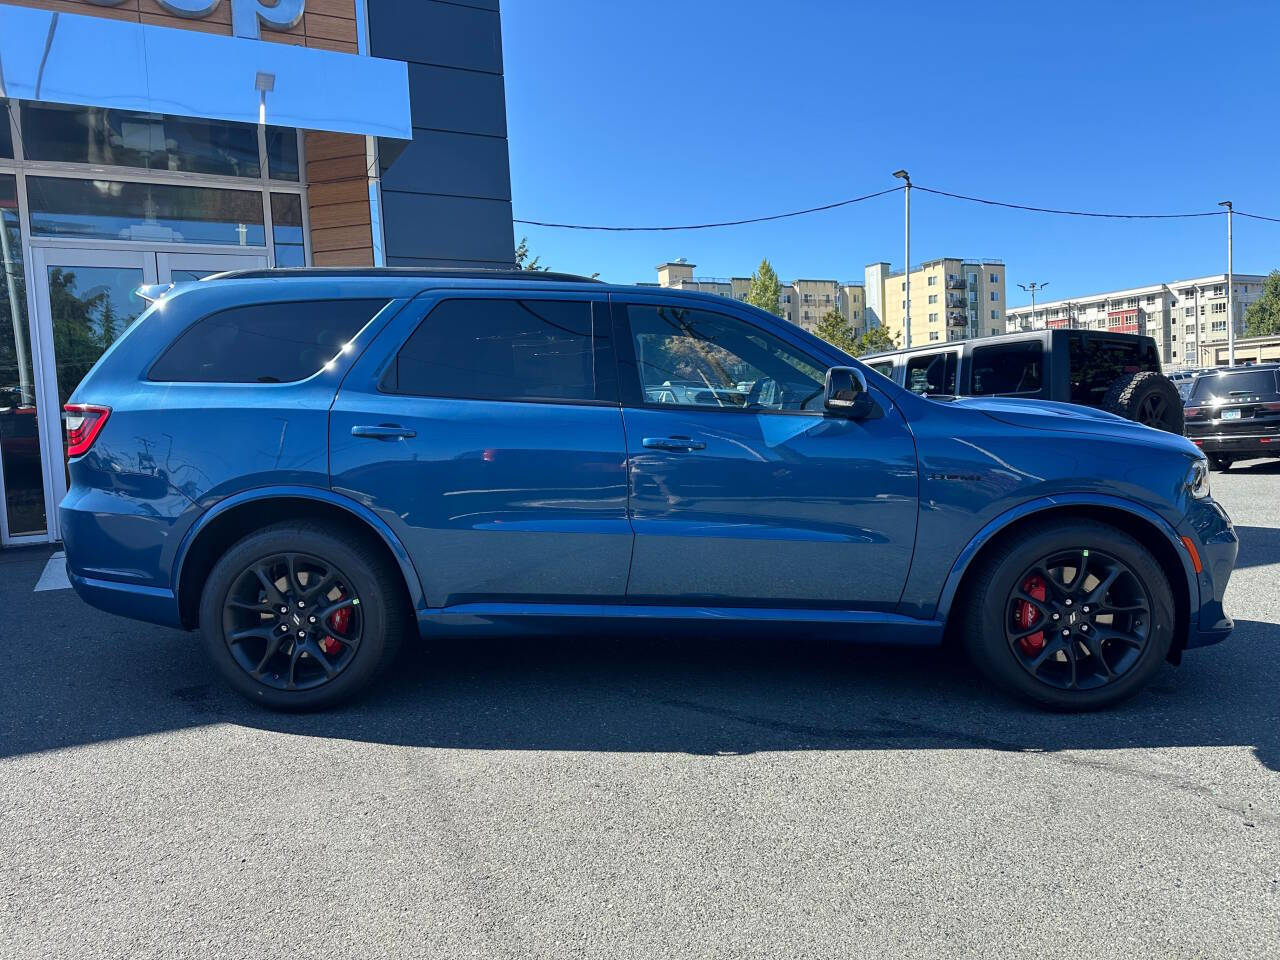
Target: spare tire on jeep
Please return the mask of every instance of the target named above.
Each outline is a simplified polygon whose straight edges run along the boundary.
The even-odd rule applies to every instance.
[[[1121,376],[1112,383],[1103,398],[1101,406],[1104,410],[1151,427],[1182,435],[1184,427],[1183,402],[1177,389],[1167,377],[1155,371],[1142,371]]]

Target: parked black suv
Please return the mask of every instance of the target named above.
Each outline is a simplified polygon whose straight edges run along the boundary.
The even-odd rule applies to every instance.
[[[1206,371],[1196,376],[1185,409],[1186,434],[1207,456],[1214,470],[1228,470],[1235,460],[1280,456],[1280,364],[1265,364]]]
[[[1073,403],[1097,408],[1168,432],[1183,433],[1183,402],[1175,385],[1162,374],[1155,342],[1150,336],[1076,330],[1040,330],[969,340],[943,342],[865,357],[864,363],[917,394],[950,396],[963,395],[1012,396]]]

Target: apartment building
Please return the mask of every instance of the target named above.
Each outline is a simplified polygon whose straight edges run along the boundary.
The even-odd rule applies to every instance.
[[[1218,274],[1035,304],[1034,312],[1030,306],[1008,309],[1006,316],[1007,331],[1061,327],[1144,334],[1154,338],[1163,364],[1172,367],[1194,367],[1214,365],[1219,352],[1226,350],[1228,314],[1227,275]],[[1246,308],[1261,296],[1264,275],[1235,274],[1234,279],[1235,336],[1241,336]]]
[[[1005,266],[1002,260],[987,258],[974,259],[942,258],[914,266],[910,272],[911,346],[921,346],[931,342],[964,339],[1005,332]],[[903,270],[894,271],[888,262],[878,262],[865,267],[865,326],[884,326],[902,347],[908,345],[905,329],[907,306],[907,277]]]
[[[865,296],[862,286],[854,282],[816,279],[798,279],[781,285],[779,301],[779,315],[809,331],[814,331],[822,316],[834,308],[852,325],[855,337],[865,329]],[[658,265],[658,286],[715,294],[745,302],[750,294],[751,277],[716,278],[695,276],[696,265],[681,258]]]

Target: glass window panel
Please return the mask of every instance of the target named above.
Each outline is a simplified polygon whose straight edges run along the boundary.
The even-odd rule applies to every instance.
[[[176,242],[265,247],[262,193],[201,187],[41,177],[27,177],[32,233],[43,236],[68,236],[170,243]]]
[[[283,127],[266,127],[266,141],[268,160],[268,176],[273,179],[297,182],[300,178],[299,173],[298,139],[296,129]]]
[[[282,194],[276,193],[271,195],[273,237],[277,267],[301,267],[306,266],[301,197],[295,194]]]
[[[394,391],[406,394],[488,400],[594,400],[596,395],[593,358],[591,304],[584,302],[463,299],[446,301],[435,307],[401,348],[396,361]]]
[[[754,411],[821,411],[824,402],[825,371],[786,342],[738,318],[707,311],[688,309],[672,305],[652,306],[631,305],[627,307],[643,396],[647,403],[681,406],[748,409]]]
[[[977,395],[996,395],[1022,393],[1038,391],[1042,383],[1042,345],[1038,342],[1030,342],[978,348],[973,351],[972,394]]]
[[[9,105],[9,101],[0,97],[0,158],[10,159],[14,157]]]
[[[249,124],[184,118],[122,110],[26,102],[21,111],[21,126],[25,159],[136,167],[151,170],[179,171],[226,176],[260,177],[261,169],[256,128]]]
[[[344,347],[388,301],[368,299],[271,303],[228,309],[203,318],[187,329],[154,364],[148,378],[154,381],[175,382],[277,383],[294,382],[313,375],[342,351]]]
[[[143,269],[135,267],[60,266],[48,267],[49,290],[58,391],[60,405],[67,402],[71,394],[101,355],[148,306],[136,293],[144,281]]]
[[[25,279],[21,254],[15,176],[0,174],[0,258],[4,273],[0,288],[0,468],[3,472],[6,514],[10,536],[46,533],[46,519],[37,409],[27,324]]]

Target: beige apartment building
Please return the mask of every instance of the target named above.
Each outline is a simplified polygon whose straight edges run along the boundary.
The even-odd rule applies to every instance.
[[[911,333],[909,341],[905,335],[905,321],[907,309],[907,278],[903,271],[894,271],[887,262],[869,264],[865,270],[865,325],[885,327],[901,346],[923,347],[929,343],[994,335],[1005,331],[1005,266],[1002,260],[986,258],[980,259],[942,258],[915,266],[910,273],[910,299]]]
[[[802,328],[812,332],[824,314],[837,308],[853,328],[855,337],[865,329],[865,294],[861,285],[854,282],[814,279],[799,279],[782,285],[779,300],[779,315]],[[696,265],[682,258],[661,264],[657,268],[659,286],[714,294],[745,302],[750,291],[751,277],[715,278],[695,276]]]
[[[1005,324],[1010,332],[1027,329],[1074,328],[1149,335],[1156,341],[1162,364],[1173,368],[1217,365],[1219,355],[1226,357],[1228,306],[1226,274],[1216,274],[1073,298],[1037,303],[1034,310],[1029,306],[1008,309]],[[1264,275],[1234,274],[1235,337],[1241,338],[1246,307],[1261,296]]]

